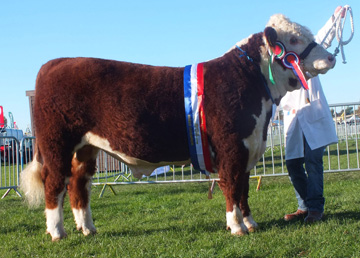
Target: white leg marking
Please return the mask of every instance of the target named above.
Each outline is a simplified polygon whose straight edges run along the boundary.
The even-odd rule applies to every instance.
[[[96,229],[93,223],[90,207],[90,205],[89,205],[84,209],[76,209],[74,208],[72,209],[74,216],[77,228],[77,230],[82,230],[82,231],[85,236],[96,233]]]
[[[250,212],[249,216],[246,217],[245,216],[243,220],[245,225],[247,228],[249,232],[254,232],[258,227],[258,225],[254,220]]]
[[[227,227],[231,229],[231,234],[238,235],[243,235],[247,234],[247,229],[243,222],[243,217],[239,207],[238,208],[235,204],[233,207],[233,211],[229,212],[226,213],[227,225]]]
[[[89,180],[87,184],[87,189],[89,198],[88,203],[86,208],[82,208],[78,209],[74,208],[72,209],[74,216],[75,221],[77,228],[77,230],[82,230],[83,234],[86,236],[90,234],[94,234],[96,233],[96,229],[93,223],[90,205],[90,196],[91,184],[91,180]]]
[[[58,199],[58,205],[55,209],[50,209],[46,208],[45,210],[46,218],[47,231],[46,232],[50,234],[52,238],[52,242],[63,238],[67,236],[65,230],[64,231],[63,218],[63,206],[62,208],[63,200],[66,189],[65,189],[59,194]]]

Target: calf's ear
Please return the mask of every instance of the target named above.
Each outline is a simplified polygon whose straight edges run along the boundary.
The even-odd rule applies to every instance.
[[[264,34],[267,42],[270,47],[270,48],[274,48],[276,44],[277,38],[277,33],[275,29],[271,27],[266,27],[264,31]]]

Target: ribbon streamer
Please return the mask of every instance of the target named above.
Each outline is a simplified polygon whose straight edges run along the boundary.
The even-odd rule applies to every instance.
[[[304,75],[299,65],[299,58],[296,53],[292,52],[288,52],[284,57],[283,59],[283,63],[287,68],[291,68],[305,90],[308,90],[309,88]]]
[[[203,68],[203,63],[186,66],[184,72],[184,97],[185,111],[187,130],[189,149],[192,163],[195,169],[199,170],[205,174],[209,174],[209,172],[213,172],[211,161],[210,151],[207,137],[206,124],[206,120],[204,110],[204,91]]]

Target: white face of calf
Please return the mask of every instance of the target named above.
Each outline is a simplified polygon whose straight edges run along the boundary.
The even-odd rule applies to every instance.
[[[314,41],[314,37],[310,31],[305,27],[291,21],[283,15],[278,14],[271,17],[264,32],[264,38],[266,49],[263,53],[263,58],[262,67],[263,71],[268,70],[269,56],[269,51],[273,52],[277,42],[281,42],[285,47],[285,53],[293,52],[300,56],[309,45]],[[308,55],[303,59],[299,58],[299,66],[305,76],[306,79],[317,75],[326,73],[327,71],[335,66],[335,58],[320,45],[316,44],[308,53]],[[291,68],[289,69],[285,68],[281,60],[277,59],[271,64],[273,76],[281,95],[287,92],[296,89],[298,89],[302,86]]]
[[[313,48],[308,57],[303,60],[302,59],[302,64],[303,68],[306,72],[310,73],[311,77],[313,77],[319,74],[325,74],[328,70],[333,68],[335,65],[336,61],[334,56],[327,51],[322,47],[322,46],[318,45],[317,46]]]

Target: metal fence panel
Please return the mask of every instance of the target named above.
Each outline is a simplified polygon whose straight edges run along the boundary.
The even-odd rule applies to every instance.
[[[0,136],[0,166],[1,170],[0,177],[0,190],[7,189],[5,193],[2,198],[4,198],[13,188],[16,192],[17,187],[19,184],[19,176],[20,166],[18,162],[20,158],[19,153],[19,149],[20,149],[18,140],[12,136],[3,137],[5,136]]]
[[[17,189],[19,185],[19,175],[25,164],[29,163],[33,159],[33,155],[34,151],[33,149],[35,137],[25,137],[19,142],[17,138],[13,136],[0,136],[0,186],[0,190],[6,189],[7,190],[2,197],[3,199],[13,189],[20,197],[21,195]]]

